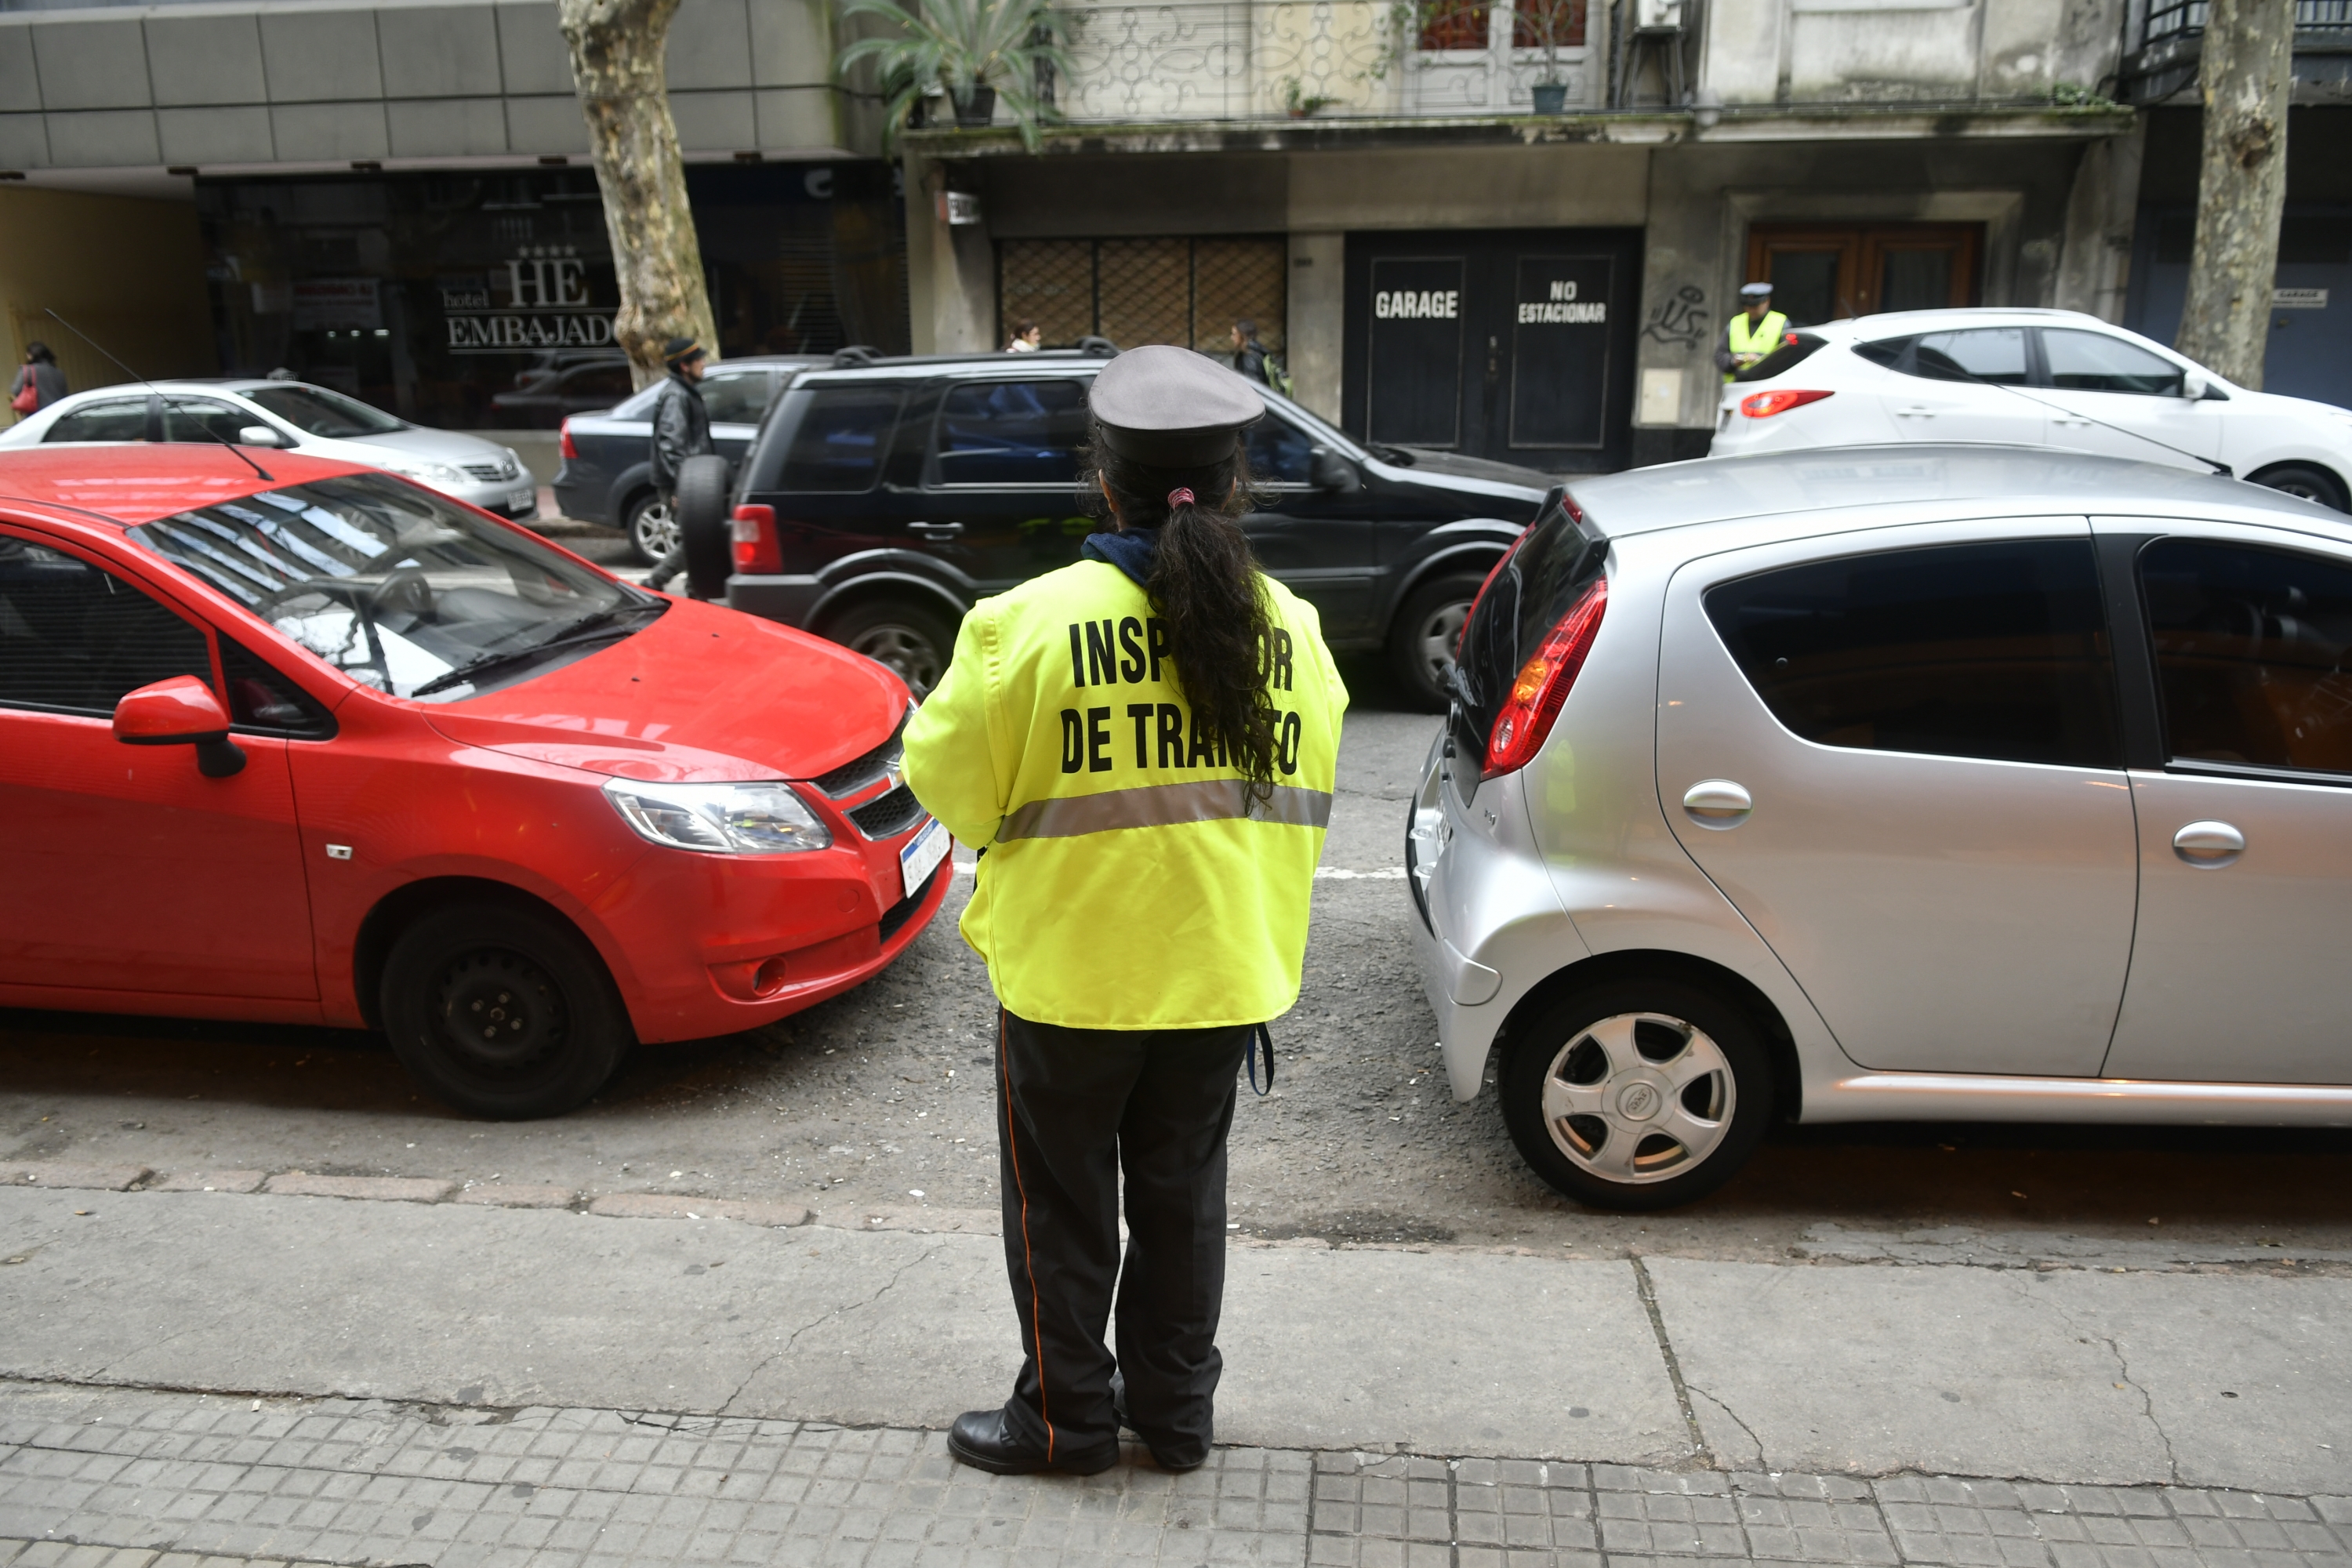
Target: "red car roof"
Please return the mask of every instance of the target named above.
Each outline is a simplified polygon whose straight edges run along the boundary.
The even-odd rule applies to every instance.
[[[0,497],[62,505],[131,525],[271,488],[253,468],[223,446],[126,443],[107,445],[67,444],[0,450]],[[277,449],[247,448],[254,459],[280,484],[299,483],[346,473],[369,471],[353,464],[313,458]]]

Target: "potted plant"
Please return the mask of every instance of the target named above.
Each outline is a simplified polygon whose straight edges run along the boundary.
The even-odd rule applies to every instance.
[[[1561,47],[1580,47],[1585,41],[1588,0],[1514,0],[1513,45],[1515,48],[1538,47],[1543,51],[1544,62],[1541,76],[1532,88],[1534,113],[1549,116],[1564,112],[1567,89],[1559,58]]]
[[[1030,150],[1036,150],[1041,125],[1052,113],[1037,85],[1073,68],[1066,49],[1066,23],[1046,0],[845,0],[842,18],[873,17],[884,25],[880,35],[858,39],[843,47],[835,62],[837,78],[863,60],[874,60],[886,100],[885,141],[891,147],[923,99],[943,93],[953,108],[955,124],[963,130],[986,127],[1001,100]]]

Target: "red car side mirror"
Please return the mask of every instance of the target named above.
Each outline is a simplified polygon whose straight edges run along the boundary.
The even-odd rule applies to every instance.
[[[135,689],[120,700],[112,716],[112,731],[119,742],[134,745],[194,744],[199,770],[205,777],[225,778],[239,773],[246,763],[245,752],[229,740],[230,718],[216,696],[204,681],[193,676],[180,676]]]

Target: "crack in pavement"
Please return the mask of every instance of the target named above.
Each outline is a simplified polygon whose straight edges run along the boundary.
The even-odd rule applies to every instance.
[[[871,1306],[890,1291],[908,1271],[932,1259],[947,1248],[944,1243],[931,1247],[901,1266],[866,1300],[829,1310],[793,1331],[781,1344],[751,1367],[724,1402],[712,1414],[724,1417],[753,1381],[774,1361],[791,1352],[801,1335],[824,1323]]]
[[[2163,1447],[2171,1485],[2183,1485],[2179,1462],[2172,1439],[2154,1410],[2152,1394],[2133,1377],[2128,1358],[2116,1337],[2080,1322],[2062,1303],[2019,1289],[2017,1280],[2004,1281],[2022,1300],[2032,1300],[2054,1313],[2075,1333],[2079,1342],[2103,1344],[2113,1358],[2125,1385],[2140,1397],[2143,1416]]]
[[[1745,1434],[1754,1447],[1758,1467],[1769,1467],[1764,1446],[1756,1431],[1724,1399],[1693,1384],[1687,1384],[1690,1394],[1697,1398],[1703,1399],[1720,1411]]]
[[[1653,1281],[1641,1254],[1637,1252],[1629,1257],[1640,1298],[1670,1381],[1696,1458],[1705,1468],[1717,1468],[1715,1458],[1710,1450],[1663,1319]]]

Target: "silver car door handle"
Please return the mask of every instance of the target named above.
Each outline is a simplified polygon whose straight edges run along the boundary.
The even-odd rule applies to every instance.
[[[960,522],[937,523],[917,521],[907,524],[908,531],[927,539],[937,538],[950,538],[961,534],[964,526]]]
[[[2227,822],[2195,821],[2178,830],[2171,842],[2177,856],[2191,866],[2209,868],[2228,865],[2242,856],[2245,848],[2244,836]]]
[[[1746,819],[1752,810],[1752,797],[1745,787],[1733,781],[1715,779],[1703,781],[1690,787],[1683,797],[1684,808],[1700,826],[1718,829],[1735,827]]]

